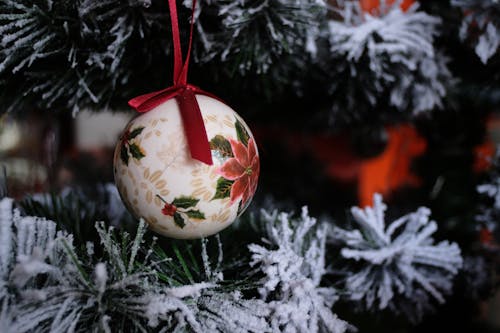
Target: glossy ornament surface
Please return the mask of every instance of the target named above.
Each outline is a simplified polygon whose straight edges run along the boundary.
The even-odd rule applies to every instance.
[[[208,165],[191,158],[178,105],[174,98],[158,106],[154,109],[133,119],[127,126],[116,147],[114,157],[114,167],[115,181],[123,201],[134,216],[144,218],[152,230],[167,237],[182,239],[190,239],[208,236],[216,233],[230,225],[248,206],[256,190],[260,168],[258,150],[253,136],[244,121],[229,107],[216,99],[202,95],[196,95],[204,122],[211,150],[213,165]]]

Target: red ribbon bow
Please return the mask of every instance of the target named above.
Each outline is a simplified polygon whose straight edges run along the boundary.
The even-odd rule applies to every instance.
[[[141,113],[147,112],[169,100],[175,97],[179,106],[184,128],[192,158],[196,159],[206,164],[213,165],[209,143],[199,105],[194,94],[203,94],[218,99],[213,95],[204,91],[197,87],[187,83],[187,74],[191,50],[194,22],[194,12],[197,0],[193,0],[189,42],[187,54],[184,63],[182,61],[182,56],[176,4],[176,0],[169,0],[169,4],[171,21],[174,51],[174,70],[173,77],[174,85],[168,88],[136,97],[130,100],[128,104],[137,111]]]

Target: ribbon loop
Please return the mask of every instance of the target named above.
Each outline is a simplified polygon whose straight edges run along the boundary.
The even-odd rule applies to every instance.
[[[141,113],[147,112],[169,100],[175,97],[179,107],[188,144],[192,158],[209,165],[213,164],[210,147],[200,108],[195,94],[201,94],[216,98],[215,96],[205,92],[198,88],[187,83],[187,76],[192,44],[192,39],[194,27],[194,15],[196,4],[196,0],[192,0],[192,10],[190,26],[190,32],[188,48],[185,61],[183,63],[176,4],[176,0],[169,0],[169,5],[172,31],[174,55],[173,86],[162,90],[142,95],[129,100],[128,104],[137,111]]]
[[[138,112],[141,113],[147,112],[151,110],[157,106],[174,97],[175,97],[178,92],[179,87],[171,87],[158,91],[139,96],[129,100],[128,104]]]

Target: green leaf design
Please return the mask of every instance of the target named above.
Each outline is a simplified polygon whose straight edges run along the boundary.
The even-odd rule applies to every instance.
[[[231,188],[234,182],[235,181],[228,180],[222,177],[220,177],[217,181],[216,192],[212,200],[219,199],[221,199],[229,197],[230,195]]]
[[[200,200],[193,197],[183,196],[181,197],[175,198],[172,204],[178,208],[187,208],[194,207],[199,201]]]
[[[144,129],[144,127],[138,127],[131,131],[128,137],[129,140],[134,138],[136,137],[140,134],[141,134]]]
[[[183,217],[177,212],[175,212],[173,218],[174,216],[174,221],[177,226],[181,228],[183,228],[185,226],[185,222]]]
[[[145,156],[141,149],[137,144],[133,143],[134,144],[130,144],[129,147],[130,152],[133,158],[137,159],[141,159],[141,158],[145,157]]]
[[[198,210],[190,210],[185,212],[188,217],[196,219],[205,219],[205,217],[204,213],[203,213]]]
[[[221,135],[217,135],[211,140],[210,141],[210,149],[218,151],[223,157],[233,157],[233,154],[230,142],[225,138]]]
[[[236,118],[235,126],[238,140],[244,144],[246,147],[248,143],[248,142],[250,138],[249,134],[246,129],[244,125],[237,119]]]
[[[128,150],[125,144],[122,144],[120,151],[120,157],[124,164],[128,166],[129,159]]]

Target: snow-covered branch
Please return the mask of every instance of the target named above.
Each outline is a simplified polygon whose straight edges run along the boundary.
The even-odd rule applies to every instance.
[[[273,331],[298,332],[345,332],[349,325],[339,318],[330,310],[337,298],[336,291],[333,287],[321,287],[320,283],[325,272],[325,246],[328,227],[324,224],[316,226],[316,219],[309,217],[307,209],[303,208],[301,216],[297,219],[288,214],[275,211],[269,214],[263,210],[261,219],[266,229],[264,241],[266,245],[254,244],[248,245],[252,255],[251,265],[260,269],[264,275],[261,281],[262,285],[259,291],[263,300],[268,300],[271,312],[271,324]]]
[[[443,99],[446,93],[446,84],[450,82],[451,75],[446,65],[447,60],[434,46],[434,39],[438,34],[438,27],[441,23],[440,19],[419,11],[417,3],[404,12],[399,6],[399,1],[387,6],[387,11],[375,16],[362,11],[357,1],[341,1],[345,5],[336,12],[342,19],[329,21],[329,36],[332,71],[337,72],[337,79],[331,83],[331,90],[335,98],[334,112],[342,112],[347,106],[347,110],[356,110],[363,102],[370,110],[374,107],[388,105],[413,115],[443,106]],[[342,78],[355,82],[346,86]],[[346,114],[346,118],[353,119],[358,116]],[[360,102],[359,97],[364,98]]]
[[[461,8],[464,16],[460,30],[460,36],[461,40],[470,39],[475,46],[475,51],[477,55],[485,65],[500,49],[500,2],[496,0],[451,0],[452,5]]]
[[[319,26],[326,12],[326,3],[322,0],[268,0],[250,1],[246,0],[230,1],[214,1],[207,0],[199,2],[201,7],[196,16],[201,19],[197,24],[197,29],[200,34],[204,54],[199,60],[206,61],[216,58],[235,67],[234,69],[243,74],[263,74],[269,71],[270,67],[278,65],[285,55],[299,56],[303,58],[304,54],[314,57],[317,53],[316,41],[320,34]],[[220,31],[209,34],[203,24],[203,10],[217,11],[221,23]],[[185,5],[190,7],[192,1],[184,1]]]
[[[345,281],[345,286],[348,291],[348,297],[354,301],[363,301],[365,309],[374,310],[390,309],[397,313],[402,311],[416,321],[420,319],[426,309],[431,307],[431,297],[442,304],[445,300],[444,295],[451,291],[453,278],[462,266],[462,259],[460,249],[457,244],[443,241],[436,244],[432,236],[437,230],[436,222],[429,220],[430,210],[421,206],[416,212],[405,215],[390,223],[386,223],[385,218],[386,205],[382,201],[382,196],[375,194],[373,206],[362,209],[354,207],[350,210],[359,229],[347,230],[335,228],[332,234],[334,239],[342,244],[341,255],[350,262],[356,261],[358,265],[352,265],[353,272],[349,273]],[[349,272],[350,266],[343,269]]]

